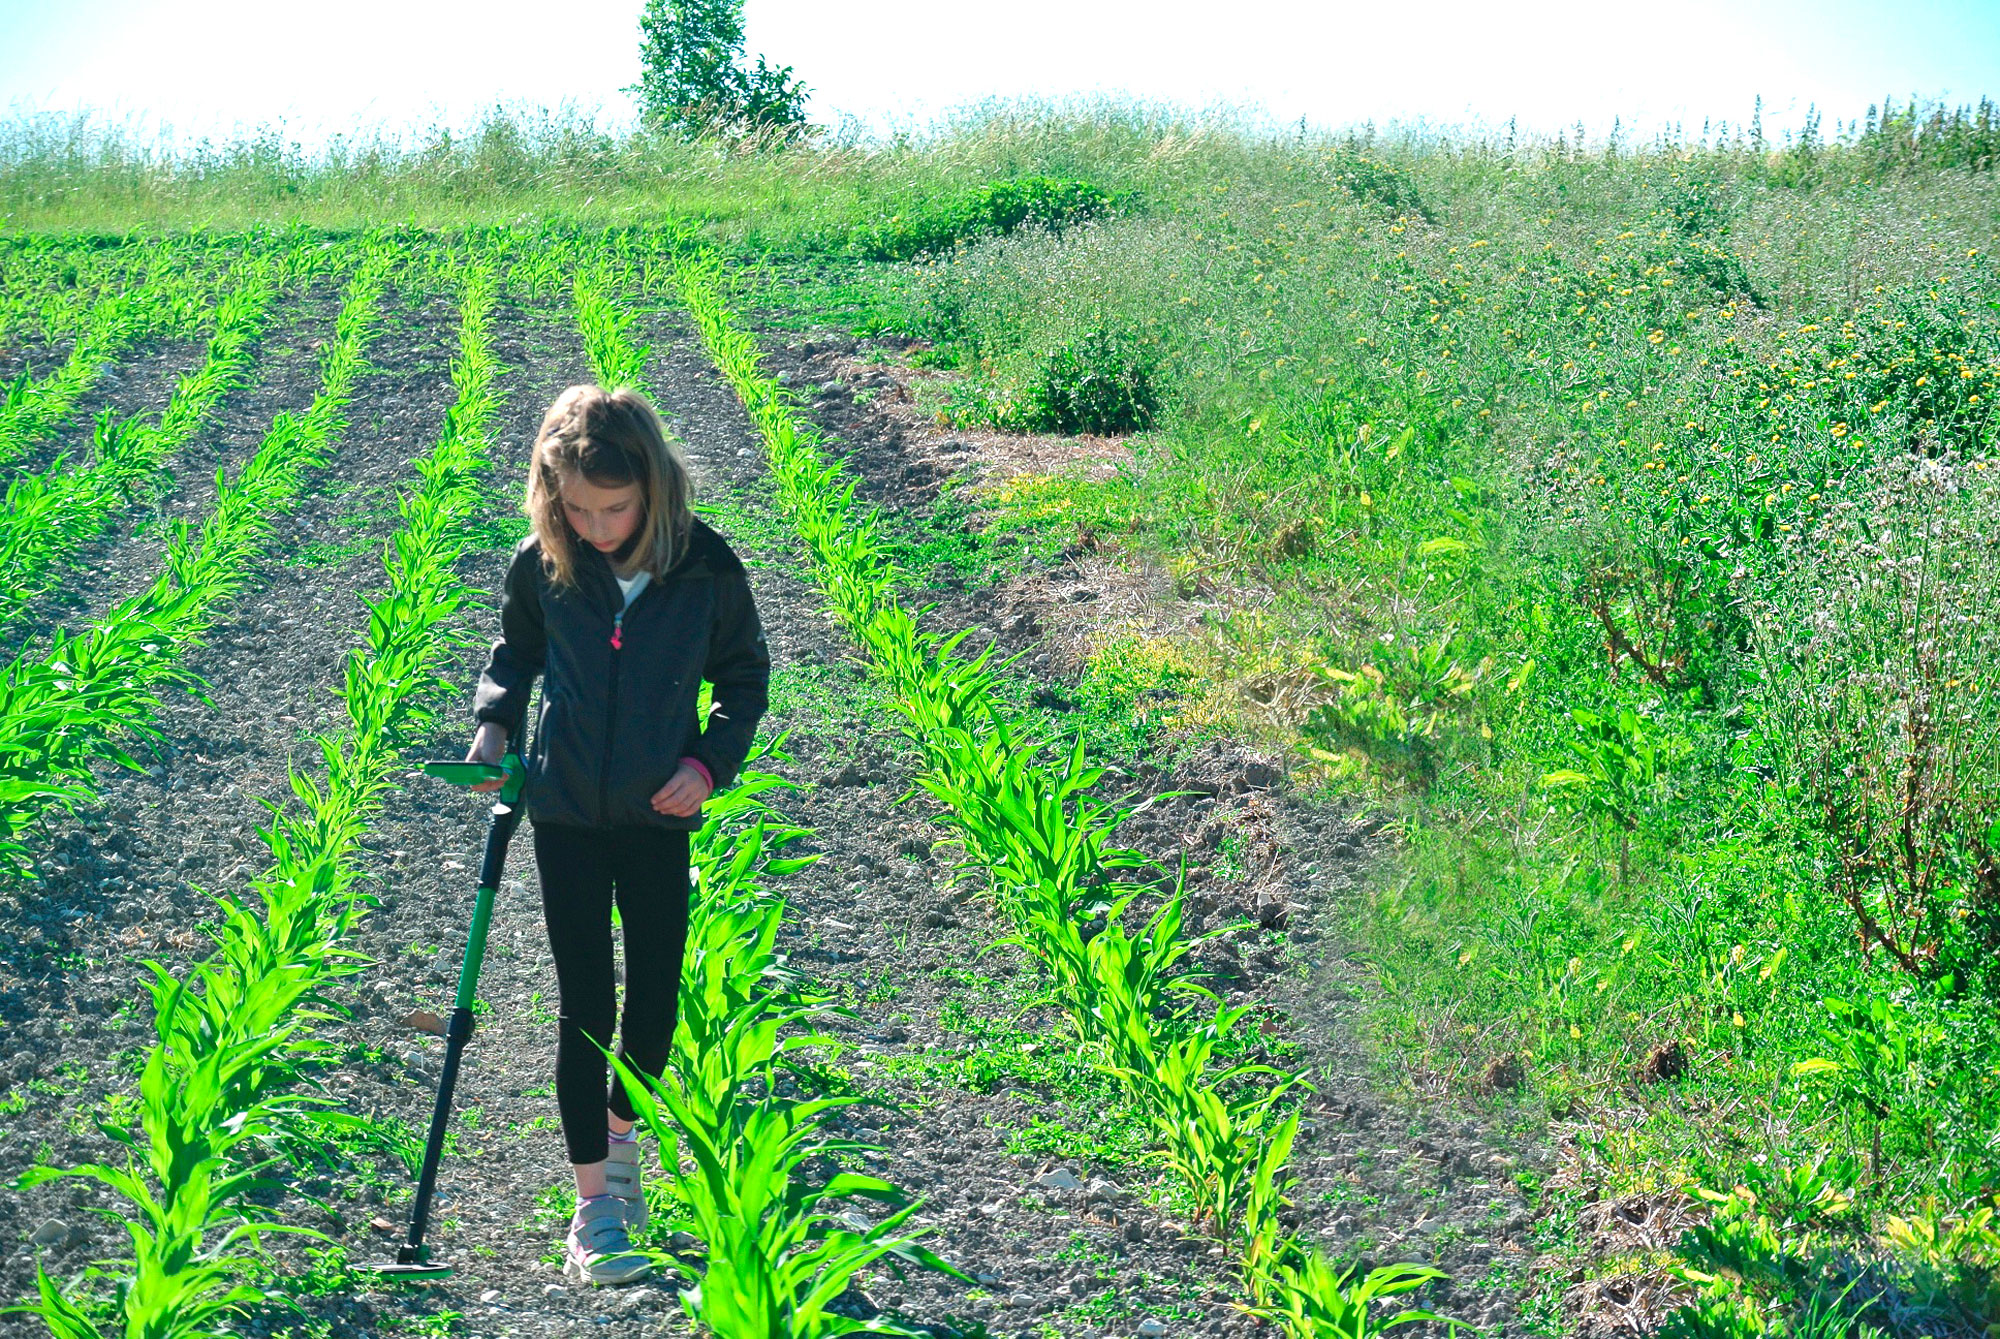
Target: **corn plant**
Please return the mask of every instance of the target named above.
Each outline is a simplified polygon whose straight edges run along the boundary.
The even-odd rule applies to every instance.
[[[831,1136],[823,1123],[830,1114],[863,1099],[846,1096],[795,1101],[739,1085],[720,1110],[707,1110],[688,1100],[673,1066],[660,1081],[636,1073],[612,1057],[639,1114],[675,1164],[678,1198],[689,1207],[688,1225],[707,1245],[705,1266],[698,1274],[666,1257],[695,1281],[680,1297],[690,1318],[728,1339],[809,1339],[855,1333],[920,1336],[930,1331],[881,1317],[863,1322],[829,1310],[858,1274],[872,1266],[911,1263],[964,1276],[899,1230],[917,1207],[882,1179],[845,1171],[822,1181],[810,1175],[810,1164],[826,1157],[867,1151],[870,1146]],[[892,1207],[888,1216],[857,1231],[850,1215],[836,1215],[830,1206],[860,1195]],[[749,1024],[756,1038],[744,1047],[750,1053],[769,1046],[777,1034],[767,1018]]]
[[[650,348],[633,344],[627,334],[636,317],[618,306],[614,297],[617,271],[600,260],[579,267],[574,284],[576,311],[585,346],[599,384],[608,389],[641,386]]]
[[[1134,1064],[1113,1067],[1153,1129],[1167,1162],[1193,1197],[1198,1222],[1218,1237],[1259,1232],[1284,1203],[1284,1192],[1290,1183],[1281,1172],[1297,1130],[1297,1114],[1275,1121],[1278,1101],[1304,1078],[1254,1063],[1218,1068],[1214,1053],[1249,1009],[1218,1005],[1210,1022],[1171,1039],[1133,1038]],[[1244,1081],[1255,1076],[1275,1079],[1269,1087],[1257,1088]]]
[[[108,409],[96,420],[91,459],[78,465],[60,456],[46,468],[14,477],[0,506],[0,631],[18,622],[32,600],[49,589],[50,578],[109,526],[127,500],[152,486],[165,462],[205,423],[227,393],[242,385],[254,361],[253,352],[279,283],[273,265],[255,263],[239,275],[235,286],[216,308],[215,324],[202,365],[182,378],[156,423],[135,418],[117,421]]]
[[[1423,1309],[1406,1309],[1386,1317],[1378,1315],[1373,1307],[1381,1300],[1409,1292],[1447,1276],[1435,1268],[1405,1264],[1377,1267],[1355,1282],[1352,1270],[1339,1272],[1316,1250],[1296,1248],[1291,1258],[1276,1267],[1264,1280],[1270,1300],[1243,1308],[1249,1314],[1278,1327],[1295,1339],[1367,1339],[1413,1323],[1444,1323],[1456,1331],[1457,1323]]]
[[[424,731],[447,687],[437,671],[456,643],[439,627],[469,596],[454,571],[470,519],[482,501],[475,481],[488,453],[498,367],[486,345],[493,284],[489,271],[475,267],[467,281],[454,381],[459,393],[437,446],[418,466],[418,485],[399,500],[403,524],[385,551],[389,589],[369,604],[366,643],[349,655],[341,692],[349,728],[316,741],[327,772],[324,784],[293,767],[294,808],[273,805],[272,821],[259,831],[273,859],[245,896],[223,897],[216,952],[181,978],[151,963],[156,1041],[143,1073],[134,1125],[105,1131],[129,1150],[125,1164],[31,1172],[30,1183],[66,1176],[93,1179],[126,1199],[135,1252],[130,1274],[118,1274],[111,1301],[120,1328],[104,1331],[47,1274],[39,1272],[36,1310],[62,1339],[117,1333],[154,1339],[205,1336],[263,1296],[241,1280],[267,1233],[281,1230],[245,1194],[269,1181],[273,1141],[311,1129],[325,1104],[290,1092],[303,1066],[322,1048],[310,1026],[327,1013],[326,987],[361,964],[347,940],[366,909],[352,861],[405,746]]]
[[[696,887],[680,990],[679,1018],[668,1068],[659,1079],[637,1073],[610,1056],[639,1116],[660,1142],[677,1220],[706,1243],[705,1267],[698,1272],[663,1256],[694,1282],[681,1296],[689,1316],[720,1336],[818,1337],[857,1332],[918,1335],[926,1332],[879,1319],[866,1325],[827,1310],[860,1271],[882,1264],[954,1270],[899,1230],[916,1207],[882,1179],[845,1172],[821,1181],[809,1173],[822,1159],[868,1149],[827,1129],[828,1117],[865,1099],[854,1096],[797,1099],[784,1096],[783,1072],[795,1056],[825,1049],[830,1040],[808,1028],[825,1001],[805,991],[774,946],[785,907],[761,887],[761,875],[791,872],[813,858],[774,855],[802,829],[771,829],[761,792],[785,783],[752,771],[722,801],[693,840]],[[833,1206],[857,1196],[891,1205],[889,1216],[860,1230]]]

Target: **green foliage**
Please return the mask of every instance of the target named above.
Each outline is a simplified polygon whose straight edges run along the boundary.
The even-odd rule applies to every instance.
[[[1380,1266],[1355,1281],[1353,1269],[1338,1274],[1323,1257],[1314,1254],[1285,1260],[1269,1275],[1266,1285],[1268,1299],[1248,1308],[1250,1314],[1281,1327],[1287,1335],[1325,1339],[1366,1339],[1409,1324],[1443,1321],[1442,1317],[1423,1309],[1410,1308],[1382,1318],[1370,1309],[1379,1300],[1407,1293],[1445,1275],[1432,1268],[1408,1265]]]
[[[1143,337],[1124,331],[1091,330],[1045,356],[1036,379],[1025,387],[1012,415],[1020,428],[1034,432],[1124,434],[1151,427],[1160,409],[1158,356]]]
[[[1152,427],[1162,409],[1162,371],[1158,349],[1148,337],[1128,331],[1092,328],[1041,356],[1013,389],[995,388],[970,379],[953,385],[942,415],[955,426],[979,425],[1024,432],[1074,434],[1127,434]]]
[[[1976,106],[1949,107],[1941,102],[1925,106],[1913,99],[1900,107],[1890,98],[1878,106],[1871,105],[1855,148],[1873,172],[1884,173],[1960,168],[1990,173],[2000,161],[2000,110],[1990,98],[1982,97]]]
[[[156,1037],[140,1076],[137,1112],[127,1123],[101,1127],[128,1151],[125,1163],[31,1171],[27,1184],[68,1176],[94,1180],[120,1198],[133,1245],[132,1264],[114,1274],[117,1326],[125,1334],[204,1339],[267,1295],[250,1283],[264,1236],[279,1230],[263,1197],[281,1139],[300,1140],[319,1121],[352,1124],[320,1099],[291,1093],[303,1068],[328,1047],[312,1031],[328,1014],[327,987],[359,966],[347,939],[370,904],[357,883],[354,855],[400,761],[399,750],[428,731],[447,686],[440,672],[458,644],[444,626],[468,596],[454,569],[463,544],[462,520],[482,504],[477,478],[489,449],[499,367],[487,346],[495,280],[489,267],[475,267],[466,279],[454,383],[458,392],[437,447],[418,464],[418,484],[401,499],[403,525],[384,554],[389,588],[369,603],[365,643],[348,654],[341,694],[350,727],[314,740],[328,771],[323,784],[295,766],[290,776],[297,807],[274,806],[270,824],[259,830],[273,861],[243,895],[223,896],[214,954],[178,978],[159,963],[147,963]],[[354,377],[393,253],[376,250],[350,288],[315,406],[320,450],[339,425],[335,413]],[[261,530],[229,544],[206,545],[177,568],[189,591],[229,590]],[[57,1335],[80,1339],[105,1333],[38,1265],[39,1300],[31,1307]],[[260,499],[274,508],[287,498],[272,482]],[[303,464],[287,461],[293,488]],[[226,486],[217,512],[232,505]]]
[[[1509,1090],[1505,1100],[1606,1128],[1589,1170],[1602,1194],[1684,1178],[1753,1185],[1756,1160],[1865,1167],[1854,1211],[1828,1226],[1869,1262],[1903,1250],[1867,1236],[1939,1185],[1962,1204],[1990,1165],[2000,1047],[1995,1011],[1994,624],[1995,406],[2000,396],[1989,173],[1876,171],[1856,137],[1801,136],[1782,153],[1739,131],[1671,149],[1596,151],[1569,144],[1459,145],[1450,154],[1312,140],[1130,176],[1078,134],[1064,148],[1090,181],[1144,191],[1149,211],[1055,234],[1025,228],[883,267],[871,316],[933,343],[925,401],[958,420],[1007,423],[1055,350],[1096,331],[1145,330],[1172,380],[1160,412],[1115,476],[1017,480],[985,499],[999,526],[1066,544],[1081,534],[1163,569],[1203,609],[1202,666],[1247,725],[1287,733],[1344,793],[1358,788],[1392,812],[1407,860],[1369,892],[1360,918],[1383,989],[1373,1014],[1384,1053],[1417,1084]],[[851,627],[877,620],[875,594],[842,587],[832,597]],[[1391,180],[1355,170],[1356,154],[1394,168],[1422,211]],[[1056,965],[1070,961],[1062,935],[1038,929]]]
[[[608,389],[640,387],[644,382],[650,347],[632,344],[627,334],[637,317],[617,304],[613,291],[615,276],[607,266],[580,266],[575,275],[573,294],[580,328],[597,383]]]
[[[2000,511],[2000,488],[1965,467],[1891,459],[1868,478],[1868,506],[1834,515],[1801,545],[1805,571],[1758,602],[1765,705],[1783,765],[1802,790],[1801,823],[1824,843],[1828,885],[1853,914],[1864,950],[1883,954],[1904,971],[1967,981],[1987,977],[2000,941],[2000,723],[1991,707],[1995,686],[1989,670],[2000,638],[1992,609],[2000,591],[2000,566],[1990,538]]]
[[[1393,165],[1371,156],[1351,139],[1335,159],[1333,178],[1359,199],[1371,202],[1395,216],[1413,216],[1432,223],[1438,222],[1435,215],[1426,207],[1409,174]]]
[[[642,70],[639,84],[628,90],[636,95],[646,124],[650,129],[698,136],[773,131],[793,137],[806,129],[804,106],[808,91],[787,66],[771,67],[760,54],[753,68],[744,64],[744,0],[647,0],[640,17]]]
[[[1685,1261],[1675,1272],[1700,1290],[1696,1301],[1675,1310],[1661,1332],[1676,1339],[1747,1339],[1767,1335],[1796,1339],[1880,1339],[1884,1331],[1861,1317],[1876,1308],[1877,1296],[1797,1220],[1782,1212],[1774,1216],[1750,1190],[1740,1188],[1728,1195],[1703,1192],[1716,1208],[1712,1220],[1691,1229],[1678,1248]]]
[[[990,182],[969,190],[911,199],[887,216],[854,226],[851,245],[871,260],[908,260],[927,252],[942,251],[989,236],[1004,235],[1023,227],[1036,227],[1055,234],[1105,214],[1114,205],[1112,194],[1087,181],[1040,176]]]

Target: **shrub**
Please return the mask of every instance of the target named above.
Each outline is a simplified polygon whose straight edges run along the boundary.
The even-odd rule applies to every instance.
[[[885,219],[855,227],[852,243],[867,258],[877,260],[906,260],[926,252],[948,249],[959,243],[984,236],[1005,235],[1028,223],[1055,232],[1101,215],[1114,204],[1112,195],[1087,181],[1034,177],[991,182],[960,194],[908,205]]]
[[[1420,196],[1406,173],[1395,167],[1371,158],[1353,147],[1336,154],[1332,162],[1334,178],[1358,199],[1374,202],[1395,215],[1417,217],[1434,224],[1436,218]]]
[[[1029,431],[1114,434],[1143,430],[1154,425],[1160,406],[1157,350],[1128,332],[1092,329],[1046,355],[1035,380],[1024,390],[1015,411],[1020,426]]]
[[[1762,602],[1757,617],[1767,709],[1810,826],[1817,829],[1829,889],[1850,909],[1864,954],[1880,952],[1905,972],[1973,980],[1988,972],[2000,951],[2000,726],[1994,715],[1992,670],[2000,645],[1993,612],[2000,597],[2000,561],[1991,542],[2000,496],[1984,466],[1918,458],[1891,461],[1874,471],[1865,497],[1835,513],[1803,547],[1796,587]]]

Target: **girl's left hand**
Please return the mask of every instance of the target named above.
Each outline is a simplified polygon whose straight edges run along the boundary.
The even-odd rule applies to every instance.
[[[686,817],[695,815],[712,792],[710,785],[695,768],[682,764],[668,783],[652,796],[650,802],[655,811],[664,815]]]

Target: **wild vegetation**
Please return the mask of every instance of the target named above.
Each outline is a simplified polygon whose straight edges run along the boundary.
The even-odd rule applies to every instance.
[[[831,609],[863,648],[924,763],[923,784],[1073,1031],[1141,1114],[1193,1227],[1229,1244],[1246,1308],[1295,1335],[1358,1334],[1396,1320],[1369,1302],[1421,1284],[1422,1270],[1349,1275],[1291,1232],[1286,1165],[1306,1075],[1248,1062],[1241,1017],[1186,970],[1176,877],[1121,850],[1095,761],[1016,719],[991,664],[917,616],[851,474],[761,364],[754,325],[846,325],[919,370],[939,419],[1011,432],[1130,434],[1116,475],[1024,474],[976,500],[988,527],[1160,569],[1200,618],[1196,634],[1100,628],[1092,652],[1126,687],[1281,751],[1298,786],[1381,815],[1394,838],[1367,890],[1334,915],[1373,975],[1370,1033],[1386,1084],[1544,1121],[1567,1161],[1541,1194],[1550,1269],[1575,1282],[1672,1273],[1676,1335],[1981,1334],[2000,1310],[2000,731],[1995,721],[2000,344],[1994,110],[1884,106],[1861,126],[1770,144],[1756,125],[1646,143],[1276,132],[1123,108],[998,110],[888,148],[741,131],[731,142],[497,118],[472,139],[412,148],[335,146],[316,158],[257,143],[181,156],[81,125],[16,124],[0,154],[6,346],[48,352],[49,373],[18,376],[0,413],[0,452],[25,459],[118,356],[167,330],[208,336],[208,361],[154,427],[104,428],[94,459],[16,472],[10,510],[59,487],[113,501],[160,458],[119,454],[130,434],[189,432],[243,369],[242,335],[306,265],[350,276],[315,408],[278,424],[201,529],[174,536],[166,576],[87,633],[30,645],[0,679],[0,839],[30,856],[37,817],[88,796],[94,762],[119,761],[259,542],[258,513],[287,499],[335,436],[393,251],[381,238],[317,250],[303,229],[246,237],[212,273],[183,262],[212,244],[158,233],[194,222],[353,225],[385,199],[481,259],[465,289],[466,386],[441,453],[492,412],[476,351],[479,312],[496,290],[570,299],[601,377],[642,385],[648,352],[629,340],[631,293],[678,296],[764,436],[782,505]],[[814,998],[771,955],[784,908],[759,882],[793,868],[761,777],[716,811],[697,848],[705,897],[674,1062],[645,1115],[679,1161],[668,1195],[709,1249],[689,1310],[721,1333],[841,1333],[824,1304],[876,1260],[933,1264],[892,1214],[863,1233],[839,1226],[837,1200],[896,1191],[813,1162],[854,1150],[822,1124],[845,1100],[793,1090],[788,1055],[812,1051]],[[261,1229],[242,1192],[264,1133],[297,1105],[261,1076],[289,1030],[188,1022],[236,988],[227,951],[192,989],[162,976],[141,1166],[92,1171],[139,1206],[135,1274],[186,1291],[185,1326],[146,1329],[177,1301],[150,1282],[119,1294],[133,1333],[194,1333],[242,1301],[232,1270]],[[419,645],[454,609],[446,512],[478,466],[476,450],[427,472],[406,519],[434,537],[391,557],[430,575],[377,605],[346,691],[356,733],[298,798],[352,842],[396,745],[438,691]],[[258,883],[260,903],[225,903],[226,934],[329,916],[302,951],[332,970],[351,901],[336,874]],[[1604,1249],[1575,1224],[1582,1201],[1675,1200],[1696,1222],[1671,1258]],[[214,1087],[214,1120],[167,1111],[210,1090],[169,1081],[208,1054],[173,1029],[240,1044],[256,1083]],[[64,1334],[98,1325],[46,1291],[40,1306]],[[275,859],[326,825],[269,828]],[[262,267],[218,304],[224,264]],[[19,561],[56,572],[75,544]]]

